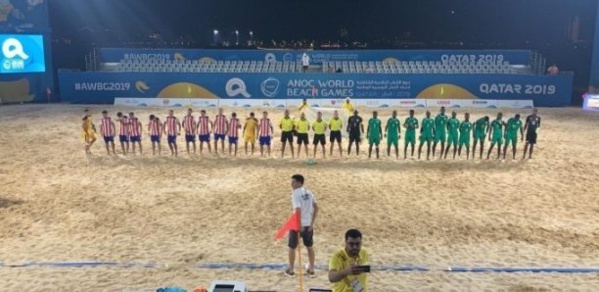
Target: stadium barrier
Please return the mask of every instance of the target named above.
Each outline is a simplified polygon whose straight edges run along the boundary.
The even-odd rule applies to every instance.
[[[114,105],[119,106],[148,107],[206,107],[204,108],[217,107],[250,108],[277,108],[298,107],[302,104],[302,99],[211,99],[177,98],[137,98],[119,97],[115,99]],[[526,109],[535,107],[532,100],[485,100],[473,99],[469,100],[463,99],[356,99],[351,101],[354,105],[363,107],[374,108],[439,108],[443,106],[447,108],[495,108]],[[311,108],[340,108],[345,99],[309,99],[308,102]]]

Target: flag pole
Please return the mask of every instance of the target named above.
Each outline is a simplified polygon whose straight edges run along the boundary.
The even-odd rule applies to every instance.
[[[302,227],[300,223],[301,223],[301,213],[299,217],[298,215],[298,224],[299,228],[298,233],[298,249],[297,247],[298,255],[299,275],[299,290],[300,292],[304,292],[303,285],[303,270],[301,253],[301,242],[302,244],[301,235],[301,231]]]

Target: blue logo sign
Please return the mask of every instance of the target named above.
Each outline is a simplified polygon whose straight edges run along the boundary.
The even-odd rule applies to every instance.
[[[43,39],[42,35],[0,35],[1,52],[0,69],[0,73],[26,73],[45,72],[45,65]]]
[[[261,83],[261,90],[262,92],[266,97],[273,98],[277,96],[279,91],[279,87],[280,83],[278,79],[270,77]]]

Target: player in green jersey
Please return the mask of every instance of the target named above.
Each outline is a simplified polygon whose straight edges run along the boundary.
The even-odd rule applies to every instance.
[[[523,131],[522,122],[520,119],[520,115],[516,113],[515,117],[508,120],[505,132],[505,139],[506,139],[503,151],[503,159],[506,160],[506,154],[508,145],[512,144],[513,159],[516,159],[517,146],[518,138],[518,130],[520,133],[520,139],[523,140]]]
[[[398,160],[398,143],[400,138],[401,132],[400,122],[397,116],[397,112],[395,109],[392,113],[392,117],[388,119],[385,129],[387,141],[387,155],[390,156],[391,145],[395,146],[395,153]]]
[[[408,158],[407,157],[407,150],[409,143],[411,146],[411,155],[413,158],[414,154],[414,148],[416,137],[416,129],[420,126],[418,125],[418,121],[414,116],[414,110],[410,110],[409,113],[409,117],[405,119],[404,123],[404,127],[406,128],[405,140],[404,153],[404,159]]]
[[[458,142],[459,142],[459,130],[460,122],[457,118],[457,114],[456,112],[452,112],[452,116],[447,122],[447,131],[448,135],[447,140],[447,146],[445,149],[445,153],[444,158],[446,159],[450,148],[453,144],[453,159],[455,159],[456,158]]]
[[[369,141],[369,158],[371,158],[372,151],[373,145],[375,145],[376,151],[376,156],[379,160],[379,146],[381,139],[383,135],[382,130],[382,126],[381,121],[378,117],[377,111],[373,111],[373,117],[369,120],[367,130],[367,138]]]
[[[449,118],[445,113],[446,110],[445,107],[441,107],[440,112],[435,118],[435,129],[434,142],[432,150],[432,155],[434,159],[435,156],[436,148],[439,141],[441,144],[440,154],[440,158],[443,158],[444,151],[446,139],[446,130],[447,122]]]
[[[426,117],[422,121],[422,126],[420,132],[420,143],[418,153],[418,159],[422,158],[421,157],[422,147],[426,141],[427,147],[427,160],[430,160],[431,142],[433,141],[435,124],[434,120],[430,117],[431,115],[430,111],[426,111]]]
[[[489,128],[489,140],[491,144],[490,148],[487,155],[488,160],[492,151],[497,143],[497,159],[499,159],[501,155],[501,147],[503,143],[504,126],[506,125],[502,118],[502,114],[501,112],[497,114],[497,118],[491,122],[491,126]]]
[[[459,141],[458,156],[461,156],[461,153],[463,146],[466,146],[467,157],[467,161],[469,158],[470,148],[470,138],[472,130],[472,124],[469,120],[469,113],[465,113],[465,119],[460,125],[459,130],[460,134],[459,137]]]
[[[489,127],[489,118],[490,117],[486,116],[485,117],[478,119],[474,124],[474,142],[472,150],[473,156],[473,158],[475,158],[477,143],[480,142],[480,157],[478,158],[482,159],[484,148],[484,144],[485,140]]]

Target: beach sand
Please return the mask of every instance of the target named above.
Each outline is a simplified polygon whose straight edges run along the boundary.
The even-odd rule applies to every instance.
[[[372,265],[397,266],[423,266],[437,270],[430,272],[373,272],[369,279],[370,291],[596,291],[599,281],[598,274],[532,274],[448,273],[439,271],[450,266],[477,267],[599,267],[599,187],[595,182],[599,176],[599,114],[573,109],[539,109],[543,127],[532,160],[521,161],[523,143],[519,145],[518,161],[436,161],[398,160],[384,156],[379,161],[367,159],[365,144],[360,156],[321,158],[318,151],[315,165],[307,165],[304,159],[280,158],[279,135],[277,131],[271,159],[244,155],[242,146],[237,158],[207,154],[191,156],[181,151],[179,157],[171,157],[163,138],[163,156],[152,156],[146,127],[148,114],[156,113],[164,120],[166,109],[139,109],[106,107],[113,119],[118,111],[134,111],[144,123],[143,155],[107,156],[101,138],[92,148],[93,154],[85,155],[79,135],[83,106],[57,105],[17,105],[0,108],[0,262],[5,263],[0,272],[4,291],[132,291],[172,285],[191,289],[218,279],[236,279],[246,281],[250,290],[297,291],[298,281],[273,270],[211,270],[194,268],[197,263],[285,263],[287,256],[286,240],[274,241],[274,235],[290,214],[290,175],[301,172],[306,178],[306,186],[315,193],[321,210],[315,229],[315,246],[318,264],[326,265],[330,255],[343,246],[343,235],[348,228],[359,228],[364,235],[363,244],[370,252]],[[11,268],[6,266],[31,262],[80,261],[153,262],[160,264],[157,268],[123,267],[54,268],[48,267]],[[318,278],[306,279],[306,287],[330,287],[325,270],[317,270]],[[486,114],[494,118],[496,110],[474,110],[473,120]],[[102,107],[91,106],[94,121],[98,127]],[[283,111],[271,109],[271,118],[277,123]],[[391,111],[385,108],[380,114],[385,122]],[[236,109],[240,117],[247,116],[249,109]],[[371,116],[368,109],[361,109],[365,121]],[[185,109],[177,109],[175,114],[182,118]],[[504,116],[512,116],[517,111],[505,110]],[[405,118],[407,110],[400,110],[400,120]],[[422,118],[424,110],[417,110],[418,119]],[[181,137],[178,147],[185,148]],[[458,109],[461,118],[466,109]]]

